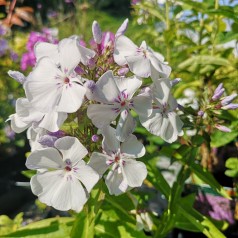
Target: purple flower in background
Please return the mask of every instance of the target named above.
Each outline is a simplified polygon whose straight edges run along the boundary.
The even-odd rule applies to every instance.
[[[6,53],[9,48],[7,41],[4,39],[0,39],[0,57],[1,57],[6,54]]]
[[[235,205],[235,201],[219,196],[215,196],[211,194],[207,194],[199,193],[196,198],[195,202],[194,207],[203,214],[211,217],[216,220],[225,220],[231,224],[235,223],[234,217]]]
[[[6,127],[5,125],[4,131],[6,135],[10,140],[14,140],[15,138],[15,133],[8,124]]]
[[[0,36],[2,36],[6,34],[7,33],[7,29],[4,27],[0,25]]]
[[[18,58],[18,54],[13,51],[10,51],[10,57],[12,61],[16,62],[17,61],[19,57]]]

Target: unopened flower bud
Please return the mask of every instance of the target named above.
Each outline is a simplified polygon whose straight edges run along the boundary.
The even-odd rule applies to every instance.
[[[124,35],[124,34],[127,29],[129,20],[128,19],[128,18],[125,20],[124,21],[117,31],[115,37],[119,37],[120,35]]]
[[[111,33],[110,32],[106,32],[105,39],[104,37],[104,41],[103,45],[104,43],[104,48],[111,46],[108,44],[112,44],[110,43],[111,41]]]
[[[232,94],[232,95],[224,97],[221,102],[221,105],[224,106],[230,104],[237,96],[237,94]]]
[[[120,76],[124,76],[129,72],[129,68],[123,67],[125,68],[120,68],[118,71],[118,75]]]
[[[99,140],[99,136],[95,134],[95,135],[92,136],[91,139],[93,142],[97,142]]]
[[[231,103],[222,107],[221,108],[221,109],[226,110],[234,110],[238,108],[238,104],[235,104]]]
[[[38,144],[39,142],[42,146],[53,147],[54,147],[54,144],[55,142],[58,138],[56,136],[44,135],[38,140]]]
[[[197,116],[203,117],[204,113],[204,111],[200,110],[199,110],[197,114],[199,115]]]
[[[22,84],[24,84],[25,80],[26,82],[26,77],[20,72],[19,71],[15,71],[9,70],[8,73],[9,76],[14,79],[18,82]]]
[[[97,44],[101,44],[102,40],[102,32],[99,25],[97,21],[94,21],[92,25],[92,31],[94,40]]]
[[[94,58],[90,58],[88,61],[88,66],[91,70],[95,68],[95,62]]]
[[[214,93],[213,97],[212,95],[212,100],[215,101],[216,101],[221,97],[225,90],[226,89],[222,88],[221,89]]]
[[[217,125],[214,126],[219,130],[223,132],[231,132],[231,129],[225,126],[217,124]]]
[[[77,66],[74,71],[78,74],[81,75],[83,75],[85,73],[83,69],[81,67]]]
[[[176,85],[183,80],[180,79],[182,78],[177,78],[171,81],[170,82],[170,83],[172,87]]]
[[[215,90],[214,93],[215,94],[219,93],[220,91],[223,87],[223,83],[220,83]]]

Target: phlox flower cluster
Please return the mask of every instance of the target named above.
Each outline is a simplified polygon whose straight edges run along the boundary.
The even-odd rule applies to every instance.
[[[75,36],[63,39],[57,44],[42,42],[37,43],[34,47],[34,52],[37,64],[26,78],[21,72],[9,71],[9,75],[22,84],[25,91],[26,97],[17,99],[16,106],[16,113],[9,117],[12,129],[18,133],[22,132],[27,129],[27,135],[31,145],[31,152],[26,162],[27,168],[38,171],[31,179],[31,187],[34,194],[38,196],[40,201],[61,210],[73,210],[80,211],[87,200],[92,189],[100,179],[104,179],[110,195],[119,195],[131,189],[141,186],[147,175],[146,164],[136,159],[145,156],[145,147],[133,134],[138,122],[151,133],[162,138],[170,144],[183,134],[182,128],[183,124],[176,112],[177,108],[177,103],[170,90],[179,80],[173,81],[169,79],[171,68],[164,60],[163,56],[152,49],[143,40],[139,47],[124,35],[129,21],[125,20],[114,36],[110,33],[104,34],[95,20],[92,25],[93,41],[91,41],[92,49],[82,45],[79,37]],[[72,125],[68,128],[75,128],[76,123],[76,129],[66,130],[64,125]],[[144,82],[147,77],[146,88]]]
[[[233,103],[233,101],[237,96],[236,92],[232,94],[227,96],[222,96],[225,92],[225,88],[223,87],[223,83],[220,83],[214,91],[214,92],[209,101],[206,105],[203,105],[202,110],[198,110],[198,116],[203,117],[205,113],[209,115],[210,113],[214,118],[213,123],[215,128],[221,131],[226,132],[231,132],[231,129],[225,126],[223,122],[218,120],[218,119],[215,114],[219,114],[222,110],[226,111],[227,110],[234,110],[238,108],[238,104],[237,103]]]

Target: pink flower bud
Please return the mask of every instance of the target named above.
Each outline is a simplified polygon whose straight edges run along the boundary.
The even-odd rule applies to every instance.
[[[92,136],[91,139],[93,142],[97,142],[99,140],[99,136],[95,134],[95,135]]]
[[[234,110],[238,108],[238,104],[235,104],[231,103],[222,107],[221,108],[221,109],[226,110]]]
[[[182,78],[177,78],[171,81],[170,82],[170,83],[172,87],[176,85],[183,80],[180,79]]]
[[[124,76],[129,72],[129,68],[120,68],[118,71],[118,75],[120,76]]]
[[[217,125],[214,126],[219,130],[223,132],[231,132],[231,129],[225,126],[217,124]]]
[[[232,94],[232,95],[224,97],[221,102],[222,106],[224,106],[230,104],[237,96],[237,94]]]
[[[92,25],[92,31],[94,40],[97,44],[101,44],[102,40],[102,32],[98,23],[96,22],[98,21],[94,21]]]
[[[200,111],[199,110],[197,114],[199,115],[197,116],[203,117],[204,113],[205,112],[201,110]]]
[[[127,29],[129,20],[128,19],[128,18],[125,20],[124,21],[117,31],[115,37],[119,37],[120,35],[124,35],[124,34]]]

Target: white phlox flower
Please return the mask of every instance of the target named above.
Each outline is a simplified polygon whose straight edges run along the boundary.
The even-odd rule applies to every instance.
[[[77,40],[68,38],[61,41],[58,46],[59,57],[60,67],[49,57],[43,57],[39,59],[36,66],[28,77],[24,85],[26,94],[27,97],[35,109],[45,113],[54,110],[61,112],[71,113],[77,111],[80,107],[83,101],[86,90],[82,83],[82,79],[75,73],[74,69],[79,63],[81,59],[80,53],[78,49],[78,45]]]
[[[157,78],[156,74],[160,77],[168,77],[171,72],[171,67],[167,65],[164,61],[164,57],[147,46],[146,42],[144,40],[139,47],[132,42],[128,37],[122,35],[115,39],[114,59],[117,64],[121,66],[128,64],[131,71],[136,75],[140,77],[148,77],[154,74],[153,78]]]
[[[38,196],[41,202],[53,207],[58,210],[64,211],[72,209],[78,212],[82,209],[88,198],[91,190],[98,180],[100,175],[96,172],[82,160],[88,153],[87,149],[81,144],[77,138],[67,136],[57,140],[55,143],[55,148],[45,148],[32,152],[27,159],[26,164],[27,168],[37,170],[37,174],[31,178],[31,187],[34,194]]]
[[[61,58],[60,50],[63,46],[71,43],[73,45],[76,43],[77,48],[73,46],[77,53],[78,52],[79,61],[83,63],[85,65],[87,65],[89,60],[90,59],[94,57],[96,53],[92,50],[85,47],[79,44],[80,40],[78,36],[72,36],[69,38],[67,38],[60,41],[58,45],[46,42],[37,42],[34,47],[34,51],[35,55],[37,61],[44,57],[48,57],[52,59],[56,64],[60,66],[61,61],[60,56]]]
[[[20,133],[34,124],[34,125],[52,132],[58,131],[60,127],[66,119],[67,117],[67,113],[59,112],[52,111],[48,113],[43,113],[36,110],[34,108],[28,100],[27,98],[19,98],[16,102],[16,113],[9,116],[9,120],[11,121],[11,127],[14,132],[19,133]]]
[[[143,182],[147,175],[147,170],[145,164],[135,159],[142,157],[145,153],[145,149],[142,143],[137,140],[136,136],[131,134],[124,142],[120,143],[116,137],[116,132],[114,128],[107,126],[102,129],[103,140],[102,145],[104,153],[93,152],[93,153],[88,164],[102,176],[109,168],[109,173],[105,176],[105,181],[111,195],[118,195],[123,193],[132,188],[141,186]]]
[[[183,123],[179,117],[176,113],[177,103],[173,97],[171,93],[171,85],[168,79],[161,79],[154,82],[152,88],[154,101],[155,105],[152,114],[148,117],[140,117],[140,120],[143,126],[151,133],[160,137],[167,142],[171,143],[178,139],[176,138],[183,135],[182,126],[183,128]]]
[[[134,119],[130,113],[131,108],[139,115],[147,117],[151,114],[152,110],[152,98],[146,94],[140,94],[133,97],[134,94],[137,90],[142,85],[142,81],[135,76],[127,78],[123,77],[113,77],[112,71],[108,71],[102,75],[93,87],[90,97],[94,100],[102,104],[92,104],[88,106],[87,115],[92,121],[92,122],[96,127],[101,128],[108,125],[117,118],[118,114],[120,117],[119,122],[117,128],[117,136],[119,140],[124,141],[128,135],[132,133],[136,125]]]

